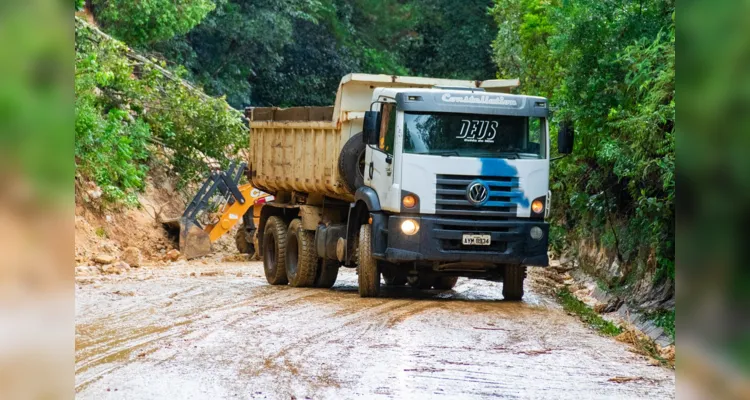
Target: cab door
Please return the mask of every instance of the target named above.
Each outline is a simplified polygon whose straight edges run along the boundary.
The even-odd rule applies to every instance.
[[[371,187],[378,195],[381,205],[384,206],[389,203],[387,197],[394,180],[393,174],[394,170],[394,151],[396,116],[396,109],[394,103],[381,103],[381,120],[378,145],[369,145],[366,149],[366,153],[364,177],[366,186]]]

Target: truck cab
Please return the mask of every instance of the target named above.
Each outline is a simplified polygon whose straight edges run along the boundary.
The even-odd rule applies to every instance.
[[[366,112],[364,124],[365,157],[364,186],[358,189],[356,196],[379,206],[372,223],[373,252],[387,281],[403,281],[404,277],[431,281],[460,276],[504,280],[508,286],[506,269],[518,269],[516,275],[523,277],[525,265],[547,266],[548,223],[544,219],[548,215],[551,195],[549,191],[549,108],[547,98],[487,92],[480,88],[460,87],[436,87],[431,89],[378,88],[373,91],[372,111]],[[522,297],[522,286],[513,293],[507,290],[506,297]]]

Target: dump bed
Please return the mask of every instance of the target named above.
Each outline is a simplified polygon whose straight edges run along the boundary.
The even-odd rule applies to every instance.
[[[339,154],[347,140],[362,130],[364,114],[370,107],[373,90],[377,87],[430,88],[437,86],[481,87],[487,91],[508,92],[519,84],[517,79],[503,80],[473,81],[363,74],[349,74],[342,79],[337,92],[335,105],[330,107],[299,107],[283,109],[272,107],[256,108],[250,107],[245,110],[250,123],[249,179],[253,185],[269,193],[290,192],[316,194],[352,202],[353,197],[338,170]]]

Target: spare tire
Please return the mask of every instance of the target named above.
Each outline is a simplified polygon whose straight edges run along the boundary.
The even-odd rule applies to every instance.
[[[345,144],[340,153],[338,166],[340,175],[342,176],[349,190],[353,193],[360,187],[364,186],[365,154],[365,145],[363,141],[363,133],[361,132],[352,136]]]

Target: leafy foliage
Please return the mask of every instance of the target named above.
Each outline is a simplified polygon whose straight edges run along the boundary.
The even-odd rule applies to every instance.
[[[650,258],[655,258],[655,280],[674,280],[674,225],[675,221],[674,132],[675,109],[674,94],[674,2],[670,0],[653,0],[634,3],[591,0],[568,2],[541,0],[509,0],[497,2],[492,13],[499,25],[499,33],[493,45],[499,70],[522,75],[524,92],[547,95],[558,106],[557,117],[570,119],[576,123],[576,154],[554,164],[552,182],[556,196],[563,197],[554,213],[555,222],[573,234],[597,237],[623,261],[652,265]]]
[[[340,78],[350,72],[427,75],[471,79],[488,79],[496,74],[489,47],[496,31],[486,9],[491,5],[491,0],[471,0],[458,9],[451,1],[408,0],[255,0],[251,1],[221,0],[206,19],[189,32],[167,40],[145,43],[139,47],[176,65],[185,65],[191,80],[200,83],[210,95],[226,95],[229,103],[239,108],[249,105],[328,105],[332,103]],[[459,31],[455,26],[467,26]]]
[[[176,35],[186,33],[201,21],[211,11],[215,8],[215,4],[210,0],[92,0],[92,5],[95,11],[98,22],[117,37],[133,45],[145,44],[156,41],[168,39]]]
[[[159,144],[168,148],[169,161],[185,181],[196,178],[205,168],[204,157],[210,157],[220,161],[225,160],[244,145],[247,133],[239,113],[229,108],[223,99],[210,98],[181,81],[179,75],[174,75],[157,65],[134,54],[124,44],[103,35],[77,18],[76,23],[76,116],[75,120],[76,134],[75,150],[77,170],[95,181],[102,189],[107,200],[113,203],[136,204],[136,192],[143,189],[149,159],[154,145]]]
[[[675,340],[676,331],[675,322],[675,315],[676,317],[675,308],[670,310],[664,310],[647,315],[648,318],[654,321],[655,325],[662,328],[667,335],[673,340]]]
[[[497,68],[492,59],[491,44],[498,31],[488,11],[493,1],[481,0],[463,0],[460,7],[456,7],[456,2],[451,0],[422,0],[415,3],[422,12],[414,31],[418,33],[404,51],[405,65],[414,74],[434,77],[479,80],[491,79],[495,77]],[[502,77],[518,77],[504,74]]]

